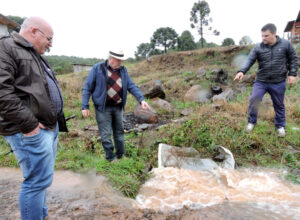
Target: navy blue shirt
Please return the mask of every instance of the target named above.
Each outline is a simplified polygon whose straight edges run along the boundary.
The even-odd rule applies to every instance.
[[[41,60],[46,74],[46,78],[48,83],[49,93],[50,91],[50,97],[54,106],[56,110],[57,114],[61,113],[63,108],[63,100],[59,86],[57,82],[54,77],[54,73],[52,71],[46,64],[43,60]]]

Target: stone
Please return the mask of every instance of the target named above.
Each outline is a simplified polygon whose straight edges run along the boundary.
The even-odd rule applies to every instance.
[[[181,115],[186,116],[187,116],[194,112],[194,108],[189,108],[185,109],[181,111]]]
[[[153,124],[158,123],[158,117],[154,109],[151,107],[148,109],[143,109],[141,105],[138,103],[135,108],[134,111],[134,116],[137,117],[140,122],[144,123],[148,123]]]
[[[206,73],[206,69],[201,67],[201,68],[198,69],[197,73],[197,77],[198,79],[202,79],[202,78]]]
[[[145,98],[154,98],[156,97],[164,99],[165,97],[165,93],[163,89],[162,83],[158,80],[153,80],[147,83],[143,84],[139,87],[143,94]]]
[[[163,109],[169,112],[169,113],[174,111],[173,110],[173,109],[170,103],[165,100],[158,98],[154,98],[156,99],[152,100],[152,105],[159,108]]]
[[[182,148],[168,145],[164,144],[160,143],[162,144],[159,144],[158,159],[158,167],[175,167],[184,169],[197,170],[211,170],[216,168],[219,166],[212,160],[207,158],[203,159],[200,158],[199,155],[198,151],[193,148],[190,147],[186,148]]]
[[[232,89],[231,88],[227,88],[225,91],[218,95],[214,95],[212,99],[214,103],[215,102],[219,102],[219,101],[223,102],[227,102],[232,99],[233,99],[233,94],[234,94]]]
[[[194,85],[187,91],[184,97],[184,101],[187,102],[193,102],[202,103],[209,102],[212,95],[211,91],[208,89],[202,89],[200,85]]]

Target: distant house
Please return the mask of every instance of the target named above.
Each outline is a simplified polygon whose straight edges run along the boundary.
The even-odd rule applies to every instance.
[[[73,64],[73,71],[74,73],[83,72],[88,72],[92,69],[93,65],[81,64]]]
[[[295,44],[299,44],[300,42],[300,9],[297,17],[296,20],[290,21],[288,22],[284,31],[288,33],[288,38],[291,42]]]
[[[8,35],[8,29],[11,29],[19,26],[19,24],[10,19],[9,19],[3,15],[1,13],[0,15],[0,37],[3,36]]]

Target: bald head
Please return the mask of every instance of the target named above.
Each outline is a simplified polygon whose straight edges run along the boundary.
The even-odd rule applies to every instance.
[[[39,54],[42,54],[52,46],[53,30],[49,23],[47,22],[43,19],[39,17],[30,17],[26,19],[25,19],[22,25],[21,26],[20,35],[25,38],[25,39],[31,43]]]
[[[50,25],[43,19],[39,17],[30,17],[26,19],[25,19],[22,25],[21,24],[21,28],[20,33],[29,29],[32,27],[35,27],[43,29],[51,29],[51,31],[53,31]]]

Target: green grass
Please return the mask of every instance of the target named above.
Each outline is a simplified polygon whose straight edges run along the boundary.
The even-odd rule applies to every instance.
[[[87,119],[81,119],[81,89],[87,73],[59,75],[58,79],[62,87],[65,104],[64,110],[67,116],[76,115],[76,117],[68,122],[70,133],[61,133],[59,137],[59,143],[57,152],[56,169],[64,169],[82,172],[93,170],[107,178],[115,188],[119,190],[125,195],[134,198],[140,187],[148,177],[147,170],[148,165],[157,166],[158,143],[164,143],[181,147],[193,147],[204,157],[212,158],[216,153],[217,147],[221,145],[229,149],[233,154],[238,167],[250,167],[254,166],[280,168],[288,170],[287,179],[296,183],[300,184],[299,176],[294,174],[300,169],[299,163],[300,159],[300,131],[296,129],[300,127],[300,103],[299,99],[300,81],[293,86],[287,86],[286,97],[287,134],[285,138],[278,138],[274,126],[273,120],[265,116],[259,116],[258,123],[252,133],[246,133],[245,128],[247,121],[247,108],[252,86],[247,86],[245,92],[237,94],[236,100],[225,104],[218,111],[209,104],[185,103],[182,98],[191,85],[184,81],[186,77],[194,77],[199,67],[206,68],[208,77],[215,77],[210,73],[214,69],[224,67],[228,69],[233,67],[224,65],[232,60],[219,61],[220,52],[216,52],[213,57],[207,58],[205,53],[184,57],[184,61],[189,63],[185,69],[170,69],[165,72],[156,70],[151,72],[136,71],[142,73],[134,79],[139,84],[155,79],[161,80],[164,85],[166,95],[176,113],[172,116],[164,111],[158,111],[160,118],[177,119],[181,117],[180,111],[187,108],[193,108],[193,113],[185,118],[185,123],[170,123],[156,130],[147,131],[137,134],[133,132],[125,135],[126,150],[125,157],[118,162],[111,164],[105,160],[105,154],[102,146],[99,142],[97,132],[83,131],[84,126],[96,126],[93,103],[90,99],[90,108],[91,116]],[[17,161],[14,154],[3,155],[11,150],[4,140],[0,137],[0,166],[17,167]],[[133,112],[137,103],[133,95],[128,95],[125,112]],[[203,78],[194,82],[208,89],[214,82]],[[236,73],[231,69],[229,82]],[[127,63],[127,68],[133,68],[135,63]],[[254,65],[249,72],[255,72],[258,65]],[[234,54],[227,58],[232,59]],[[152,100],[147,100],[150,104]]]
[[[9,145],[7,143],[3,138],[0,138],[0,166],[7,167],[17,167],[18,165],[17,161],[13,153],[10,153],[11,149]]]
[[[118,161],[118,163],[111,163],[106,160],[104,152],[102,146],[98,144],[94,153],[87,151],[83,148],[79,146],[75,148],[68,146],[60,146],[57,153],[56,165],[56,169],[65,169],[82,172],[85,172],[89,170],[95,170],[99,173],[107,177],[115,188],[116,188],[126,196],[134,198],[138,192],[140,185],[145,181],[148,176],[146,169],[145,161],[148,159],[142,156],[149,153],[144,152],[138,157],[138,148],[136,148],[127,144],[125,157]]]

